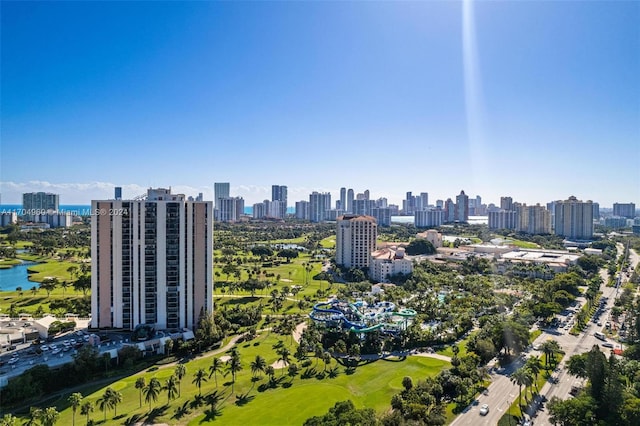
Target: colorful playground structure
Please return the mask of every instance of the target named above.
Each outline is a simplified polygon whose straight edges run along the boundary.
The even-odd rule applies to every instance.
[[[309,315],[313,321],[333,327],[339,327],[349,330],[354,333],[366,333],[378,330],[385,333],[396,334],[405,329],[409,326],[416,315],[414,310],[406,308],[395,311],[395,304],[388,302],[380,302],[370,305],[363,301],[350,302],[338,300],[331,300],[326,302],[317,303]]]

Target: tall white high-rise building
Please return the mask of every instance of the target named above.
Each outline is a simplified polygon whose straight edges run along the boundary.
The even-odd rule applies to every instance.
[[[214,185],[214,207],[219,209],[218,199],[223,198],[230,198],[230,182],[215,182]]]
[[[296,219],[306,220],[310,220],[310,207],[309,209],[310,203],[307,201],[303,200],[295,203],[295,215]]]
[[[339,189],[341,190],[340,191],[339,206],[335,207],[338,209],[345,211],[347,206],[346,203],[346,189],[347,188],[343,187]]]
[[[551,233],[551,214],[545,207],[538,204],[534,206],[528,206],[525,204],[516,206],[517,212],[516,231],[534,235],[539,234],[547,234]]]
[[[436,227],[441,226],[445,221],[445,212],[441,209],[435,208],[437,209],[422,210],[416,211],[414,217],[414,224],[416,228]]]
[[[571,196],[568,200],[560,201],[555,203],[555,211],[554,224],[555,234],[566,237],[571,240],[590,240],[593,236],[593,208],[592,201],[589,200],[585,202],[578,200],[575,196]]]
[[[310,218],[311,222],[321,222],[326,220],[327,211],[331,210],[331,193],[319,193],[315,191],[309,196],[309,210]]]
[[[287,190],[288,192],[287,186],[281,185],[272,185],[272,202],[280,202],[277,204],[279,210],[275,211],[272,217],[282,218],[286,218],[287,206]]]
[[[354,191],[353,189],[349,188],[347,191],[347,193],[346,208],[343,207],[344,210],[349,213],[353,213],[353,203],[355,198]]]
[[[460,222],[468,222],[469,214],[469,197],[462,190],[459,195],[456,196],[455,211],[454,220]]]
[[[369,267],[371,254],[376,249],[377,229],[376,219],[370,216],[358,215],[345,215],[337,218],[336,251],[336,264],[348,268],[358,268]]]
[[[148,189],[146,199],[126,200],[92,200],[91,243],[92,277],[91,306],[92,310],[91,328],[114,328],[130,330],[141,324],[154,324],[157,329],[178,330],[185,328],[195,329],[201,312],[211,312],[213,308],[213,204],[209,201],[188,201],[183,194],[172,194],[170,189]]]
[[[226,198],[218,198],[217,216],[217,220],[224,222],[237,222],[244,213],[244,199],[241,197],[228,197]]]

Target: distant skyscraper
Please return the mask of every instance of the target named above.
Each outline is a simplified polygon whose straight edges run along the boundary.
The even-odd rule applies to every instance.
[[[276,217],[285,218],[287,209],[287,186],[272,185],[272,201],[280,201],[279,207],[280,205],[279,211],[277,216],[273,216]]]
[[[434,227],[441,226],[444,222],[444,218],[445,214],[443,210],[435,208],[437,209],[421,210],[415,212],[414,221],[414,225],[418,228]]]
[[[353,212],[353,202],[355,198],[353,189],[349,188],[347,191],[347,195],[346,208],[347,209],[343,208],[346,212],[351,213]]]
[[[436,208],[444,209],[444,201],[440,199],[438,200],[436,200]]]
[[[115,200],[121,200],[122,198],[122,187],[115,187],[114,196]]]
[[[295,215],[296,219],[306,220],[310,220],[310,208],[309,210],[310,203],[307,201],[302,200],[304,201],[299,201],[295,203]]]
[[[226,182],[218,182],[214,184],[214,207],[219,209],[218,199],[223,198],[230,198],[230,183]]]
[[[331,193],[319,193],[314,191],[310,196],[309,202],[309,206],[310,218],[311,222],[321,222],[326,220],[327,211],[331,209]]]
[[[365,200],[369,200],[370,198],[370,192],[368,189],[364,191],[364,198]]]
[[[389,227],[391,224],[391,209],[385,206],[386,207],[373,207],[371,210],[371,214],[376,220],[378,226]]]
[[[213,311],[213,227],[212,202],[187,201],[183,194],[171,194],[170,189],[148,189],[146,199],[126,200],[92,200],[92,211],[111,211],[119,214],[98,214],[91,216],[91,281],[91,327],[132,330],[140,324],[154,324],[157,330],[179,330],[196,327],[201,312],[207,313]]]
[[[469,214],[469,199],[463,190],[456,198],[455,212],[455,216],[454,220],[460,222],[468,222]]]
[[[346,188],[344,187],[343,186],[340,190],[340,197],[339,199],[340,205],[338,208],[344,211],[345,211],[347,207]]]
[[[636,217],[635,209],[636,209],[635,203],[613,203],[613,215],[616,216],[632,219]]]
[[[41,192],[33,192],[31,193],[24,193],[22,206],[27,214],[37,214],[43,211],[45,212],[48,210],[59,211],[59,195],[57,194]]]
[[[349,215],[345,215],[338,218],[337,222],[336,245],[336,264],[349,268],[361,268],[369,266],[371,254],[376,248],[377,228],[376,219],[370,216]]]
[[[447,223],[451,223],[455,221],[455,203],[450,199],[452,198],[448,198],[444,203],[444,222]]]
[[[501,197],[500,202],[500,207],[501,209],[506,211],[510,211],[514,210],[513,205],[513,201],[512,197],[506,196],[505,197]]]
[[[495,211],[488,211],[488,229],[516,229],[517,223],[517,212],[513,210],[501,210]]]
[[[594,220],[598,220],[600,217],[599,203],[595,202],[593,202],[593,216]]]
[[[228,197],[226,198],[219,198],[218,201],[219,207],[217,208],[218,212],[218,220],[222,222],[237,222],[244,213],[244,199],[241,197]]]
[[[592,201],[583,202],[579,200],[573,195],[569,199],[555,203],[555,234],[563,236],[570,240],[590,240],[593,236],[593,210]]]
[[[517,231],[534,235],[541,234],[549,234],[551,231],[551,216],[549,211],[545,207],[538,204],[534,206],[527,206],[526,204],[518,205],[517,212],[517,222],[516,229]]]
[[[423,192],[417,197],[416,204],[416,210],[424,210],[428,209],[428,193],[424,192]]]

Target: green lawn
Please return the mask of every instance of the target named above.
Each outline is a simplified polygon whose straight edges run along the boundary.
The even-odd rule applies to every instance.
[[[67,281],[71,282],[72,278],[67,269],[72,266],[78,267],[78,263],[75,262],[50,260],[49,261],[28,267],[29,271],[33,271],[35,273],[30,273],[30,281],[34,281],[41,282],[46,277],[54,277],[61,281]]]
[[[515,239],[507,239],[505,242],[516,246],[520,248],[529,249],[536,249],[541,247],[538,244],[531,242],[524,241]]]
[[[474,332],[469,334],[466,338],[457,343],[459,350],[458,357],[460,358],[466,355],[468,351],[467,347],[467,343],[472,336],[478,332]],[[452,346],[454,345],[450,345],[436,350],[436,353],[447,356],[453,357],[453,353]]]
[[[415,380],[437,374],[441,369],[449,367],[449,363],[431,358],[419,357],[410,357],[404,360],[377,361],[358,367],[354,374],[347,376],[341,366],[338,377],[319,379],[315,377],[303,379],[298,375],[293,381],[285,375],[283,382],[292,382],[290,387],[281,386],[265,390],[258,388],[268,380],[264,377],[255,382],[251,381],[250,363],[258,353],[265,357],[268,365],[276,361],[278,357],[271,346],[281,339],[288,345],[290,338],[283,336],[263,333],[251,342],[241,343],[238,347],[244,369],[237,376],[233,395],[231,391],[231,377],[218,377],[218,389],[225,394],[225,400],[220,403],[221,416],[216,418],[215,423],[232,425],[245,424],[277,425],[288,424],[300,424],[308,417],[323,414],[338,401],[351,399],[357,407],[371,407],[381,414],[389,408],[391,397],[402,388],[401,383],[403,377],[410,376]],[[201,368],[207,369],[213,356],[207,355],[186,363],[187,373],[181,384],[181,397],[167,404],[166,392],[162,392],[151,408],[159,408],[161,413],[154,422],[176,425],[209,423],[205,419],[206,406],[189,408],[189,413],[177,418],[176,409],[186,403],[193,403],[198,392],[197,387],[192,383],[194,372]],[[166,366],[140,373],[115,382],[109,386],[123,394],[123,402],[117,407],[118,413],[126,413],[125,417],[114,420],[114,410],[108,411],[106,424],[122,424],[125,419],[134,415],[147,416],[150,405],[143,403],[139,408],[139,392],[134,386],[136,379],[142,376],[148,382],[151,377],[156,377],[163,383],[173,372],[174,366]],[[71,424],[72,413],[66,402],[67,394],[50,403],[62,411],[58,424]],[[204,396],[216,389],[213,376],[201,387]],[[87,399],[94,402],[104,393],[104,388],[87,395]],[[241,406],[235,404],[236,395],[248,395],[248,402]],[[97,421],[102,421],[104,414],[97,409],[90,417]],[[317,365],[317,371],[322,371],[324,366],[321,360]],[[333,359],[329,367],[338,365]],[[281,377],[281,371],[277,369],[276,377]],[[293,353],[296,344],[289,346]],[[316,365],[314,358],[312,366]]]

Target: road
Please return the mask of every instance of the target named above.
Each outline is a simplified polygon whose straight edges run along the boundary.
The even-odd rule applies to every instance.
[[[555,396],[561,399],[566,399],[570,396],[569,392],[572,386],[578,379],[568,374],[563,365],[559,372],[559,383],[555,385],[547,382],[541,390],[541,395],[545,395],[548,401],[551,397]],[[567,355],[564,358],[565,362],[571,355],[588,351],[593,345],[602,343],[592,335],[597,331],[601,331],[602,328],[590,323],[589,327],[576,344],[572,352],[567,351]],[[554,424],[549,421],[549,414],[545,407],[540,411],[535,419],[535,426],[546,426]],[[609,312],[615,301],[615,296],[617,293],[617,288],[605,287],[603,290],[603,296],[609,297],[605,313]],[[636,268],[640,259],[637,253],[630,249],[630,264],[632,268]],[[621,286],[627,280],[625,276],[620,284]],[[618,247],[619,253],[622,247]],[[605,347],[600,349],[606,351]],[[608,276],[603,276],[603,278],[608,278]]]
[[[519,388],[510,381],[509,375],[520,366],[522,362],[512,364],[509,369],[496,371],[491,374],[492,383],[488,388],[488,394],[479,396],[474,404],[469,407],[452,422],[452,426],[496,425],[501,417],[519,395]],[[542,387],[540,394],[546,396],[549,400],[553,395],[565,400],[568,396],[571,388],[577,379],[567,373],[563,363],[572,355],[587,352],[596,344],[605,343],[593,337],[596,331],[601,331],[602,327],[589,322],[587,328],[578,336],[570,335],[567,330],[559,329],[543,330],[542,334],[534,341],[534,345],[541,344],[550,338],[557,341],[566,354],[554,374],[558,379],[556,384],[548,382]],[[614,287],[605,287],[608,280],[607,270],[600,270],[604,282],[601,288],[602,296],[608,298],[603,315],[607,315],[613,307],[618,288]],[[539,411],[534,421],[534,425],[550,425],[546,409]],[[490,409],[487,415],[482,417],[479,413],[482,404],[488,404]],[[630,258],[632,265],[635,269],[639,259],[637,253],[631,252]],[[526,356],[541,356],[539,351],[529,350]],[[584,302],[584,298],[578,298],[581,306]],[[608,350],[601,347],[601,350]]]

